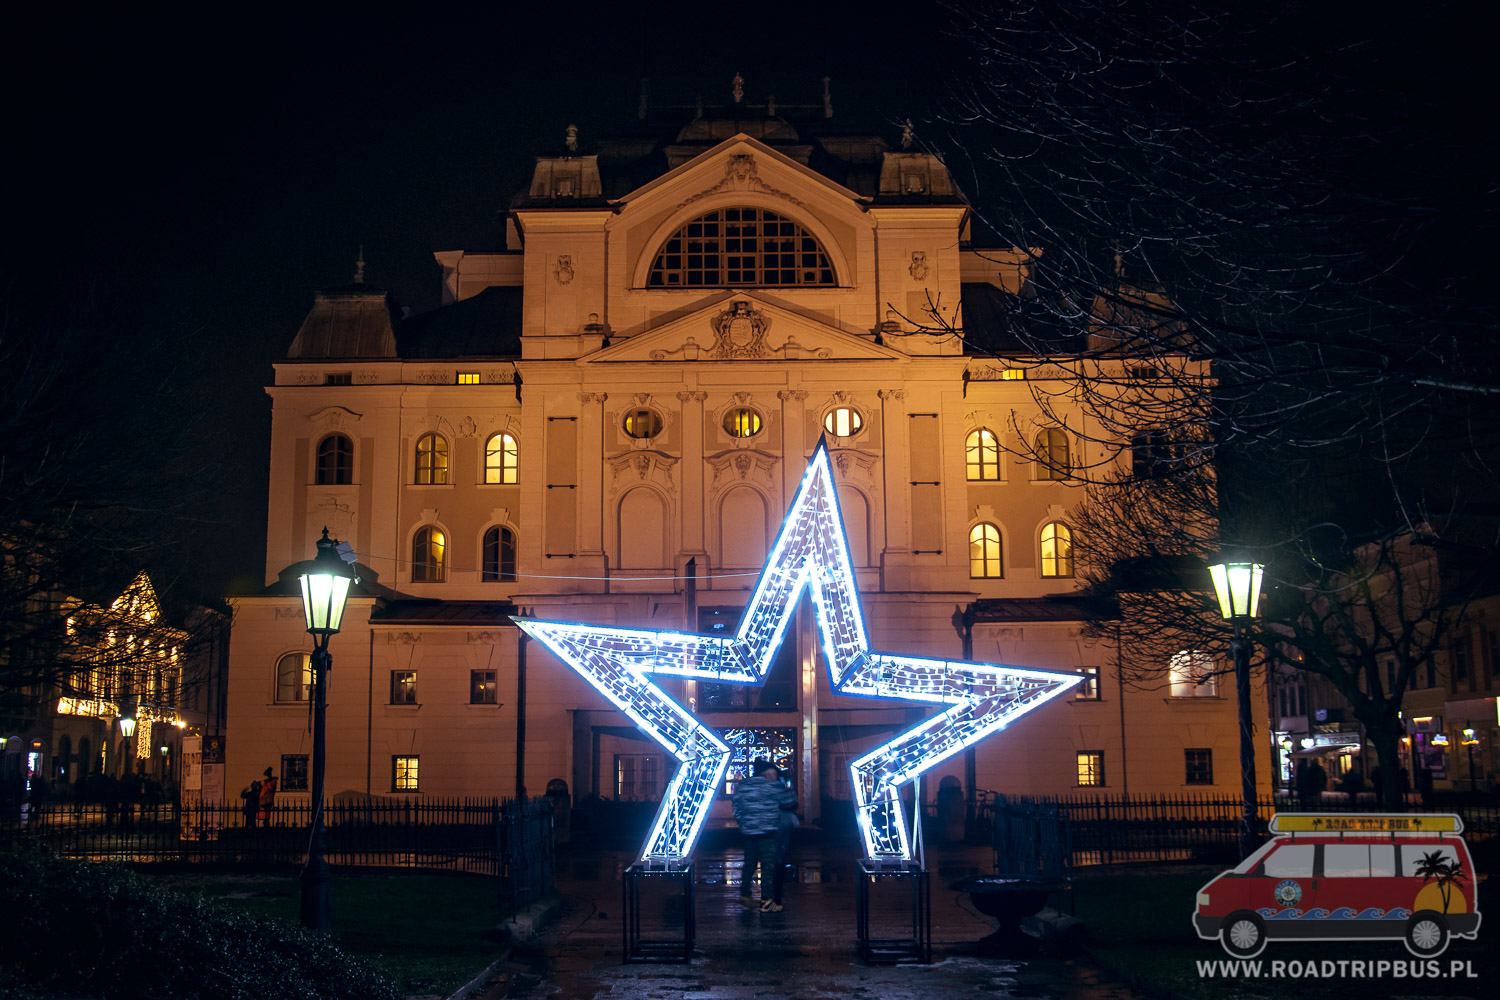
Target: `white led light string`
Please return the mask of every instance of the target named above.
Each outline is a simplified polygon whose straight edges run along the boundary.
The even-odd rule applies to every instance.
[[[825,442],[818,443],[734,637],[727,637],[516,619],[517,624],[559,656],[682,763],[667,790],[640,857],[645,861],[678,860],[690,854],[727,767],[729,748],[646,675],[659,674],[723,683],[762,684],[805,587],[811,585],[817,625],[835,690],[842,694],[919,701],[952,706],[850,762],[858,823],[868,858],[912,861],[912,849],[898,787],[1080,682],[1077,674],[875,652],[870,650]]]

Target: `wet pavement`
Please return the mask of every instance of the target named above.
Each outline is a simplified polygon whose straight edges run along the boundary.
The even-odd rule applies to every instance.
[[[739,902],[740,853],[732,838],[705,841],[697,853],[695,949],[689,964],[623,964],[622,873],[633,858],[632,852],[567,849],[559,856],[556,880],[563,907],[534,940],[517,944],[480,994],[483,1000],[623,1000],[630,997],[669,1000],[736,1000],[752,998],[891,1000],[1021,996],[1035,1000],[1127,1000],[1130,991],[1061,946],[1025,939],[995,945],[996,922],[974,910],[967,897],[947,889],[953,879],[991,872],[990,850],[960,847],[928,851],[926,864],[932,878],[932,965],[865,965],[857,953],[855,876],[857,848],[850,842],[799,841],[790,856],[796,875],[786,886],[783,912],[773,914],[745,909]],[[872,936],[896,938],[911,936],[910,894],[898,884],[892,891],[877,887],[871,906]],[[681,926],[681,896],[661,888],[641,894],[641,924],[644,937],[671,939]]]

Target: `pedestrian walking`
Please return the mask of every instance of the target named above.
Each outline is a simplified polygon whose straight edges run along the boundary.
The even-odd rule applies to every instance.
[[[793,830],[800,824],[795,797],[795,789],[791,787],[790,771],[779,771],[778,776],[784,786],[793,793],[793,802],[789,805],[782,805],[778,813],[777,847],[773,883],[773,901],[778,905],[782,903],[788,856]]]
[[[246,829],[255,829],[259,808],[261,781],[254,780],[241,792],[242,802],[242,810],[244,818],[244,825]]]
[[[781,811],[795,807],[796,795],[781,782],[779,769],[767,758],[756,759],[753,768],[753,776],[740,783],[732,798],[734,816],[744,838],[744,856],[740,902],[747,907],[755,905],[750,893],[751,880],[758,866],[761,891],[760,911],[775,913],[783,909],[775,873]]]
[[[259,819],[262,826],[269,825],[269,820],[278,788],[278,779],[269,765],[263,772],[263,778],[260,784],[259,801]]]

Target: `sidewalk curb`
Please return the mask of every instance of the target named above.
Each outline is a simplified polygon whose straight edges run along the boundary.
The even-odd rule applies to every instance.
[[[1142,994],[1154,1000],[1198,1000],[1194,996],[1177,991],[1135,973],[1113,960],[1102,955],[1094,948],[1086,945],[1078,945],[1079,953],[1111,975],[1127,984],[1132,991]]]
[[[466,1000],[483,992],[501,967],[510,960],[511,947],[515,942],[530,940],[562,909],[562,897],[554,890],[516,914],[513,918],[498,925],[498,929],[506,936],[506,942],[498,956],[472,979],[448,996],[445,1000]]]

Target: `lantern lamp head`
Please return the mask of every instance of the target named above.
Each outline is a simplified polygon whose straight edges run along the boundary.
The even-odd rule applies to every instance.
[[[1226,620],[1257,617],[1264,570],[1264,564],[1249,562],[1224,562],[1208,566],[1213,581],[1221,615]]]
[[[307,631],[315,636],[328,636],[339,632],[349,588],[356,578],[352,569],[338,553],[338,541],[329,538],[326,526],[317,542],[317,553],[315,558],[300,564],[298,573]]]
[[[126,739],[131,739],[134,735],[136,727],[136,720],[132,717],[121,717],[119,723],[122,734]]]

